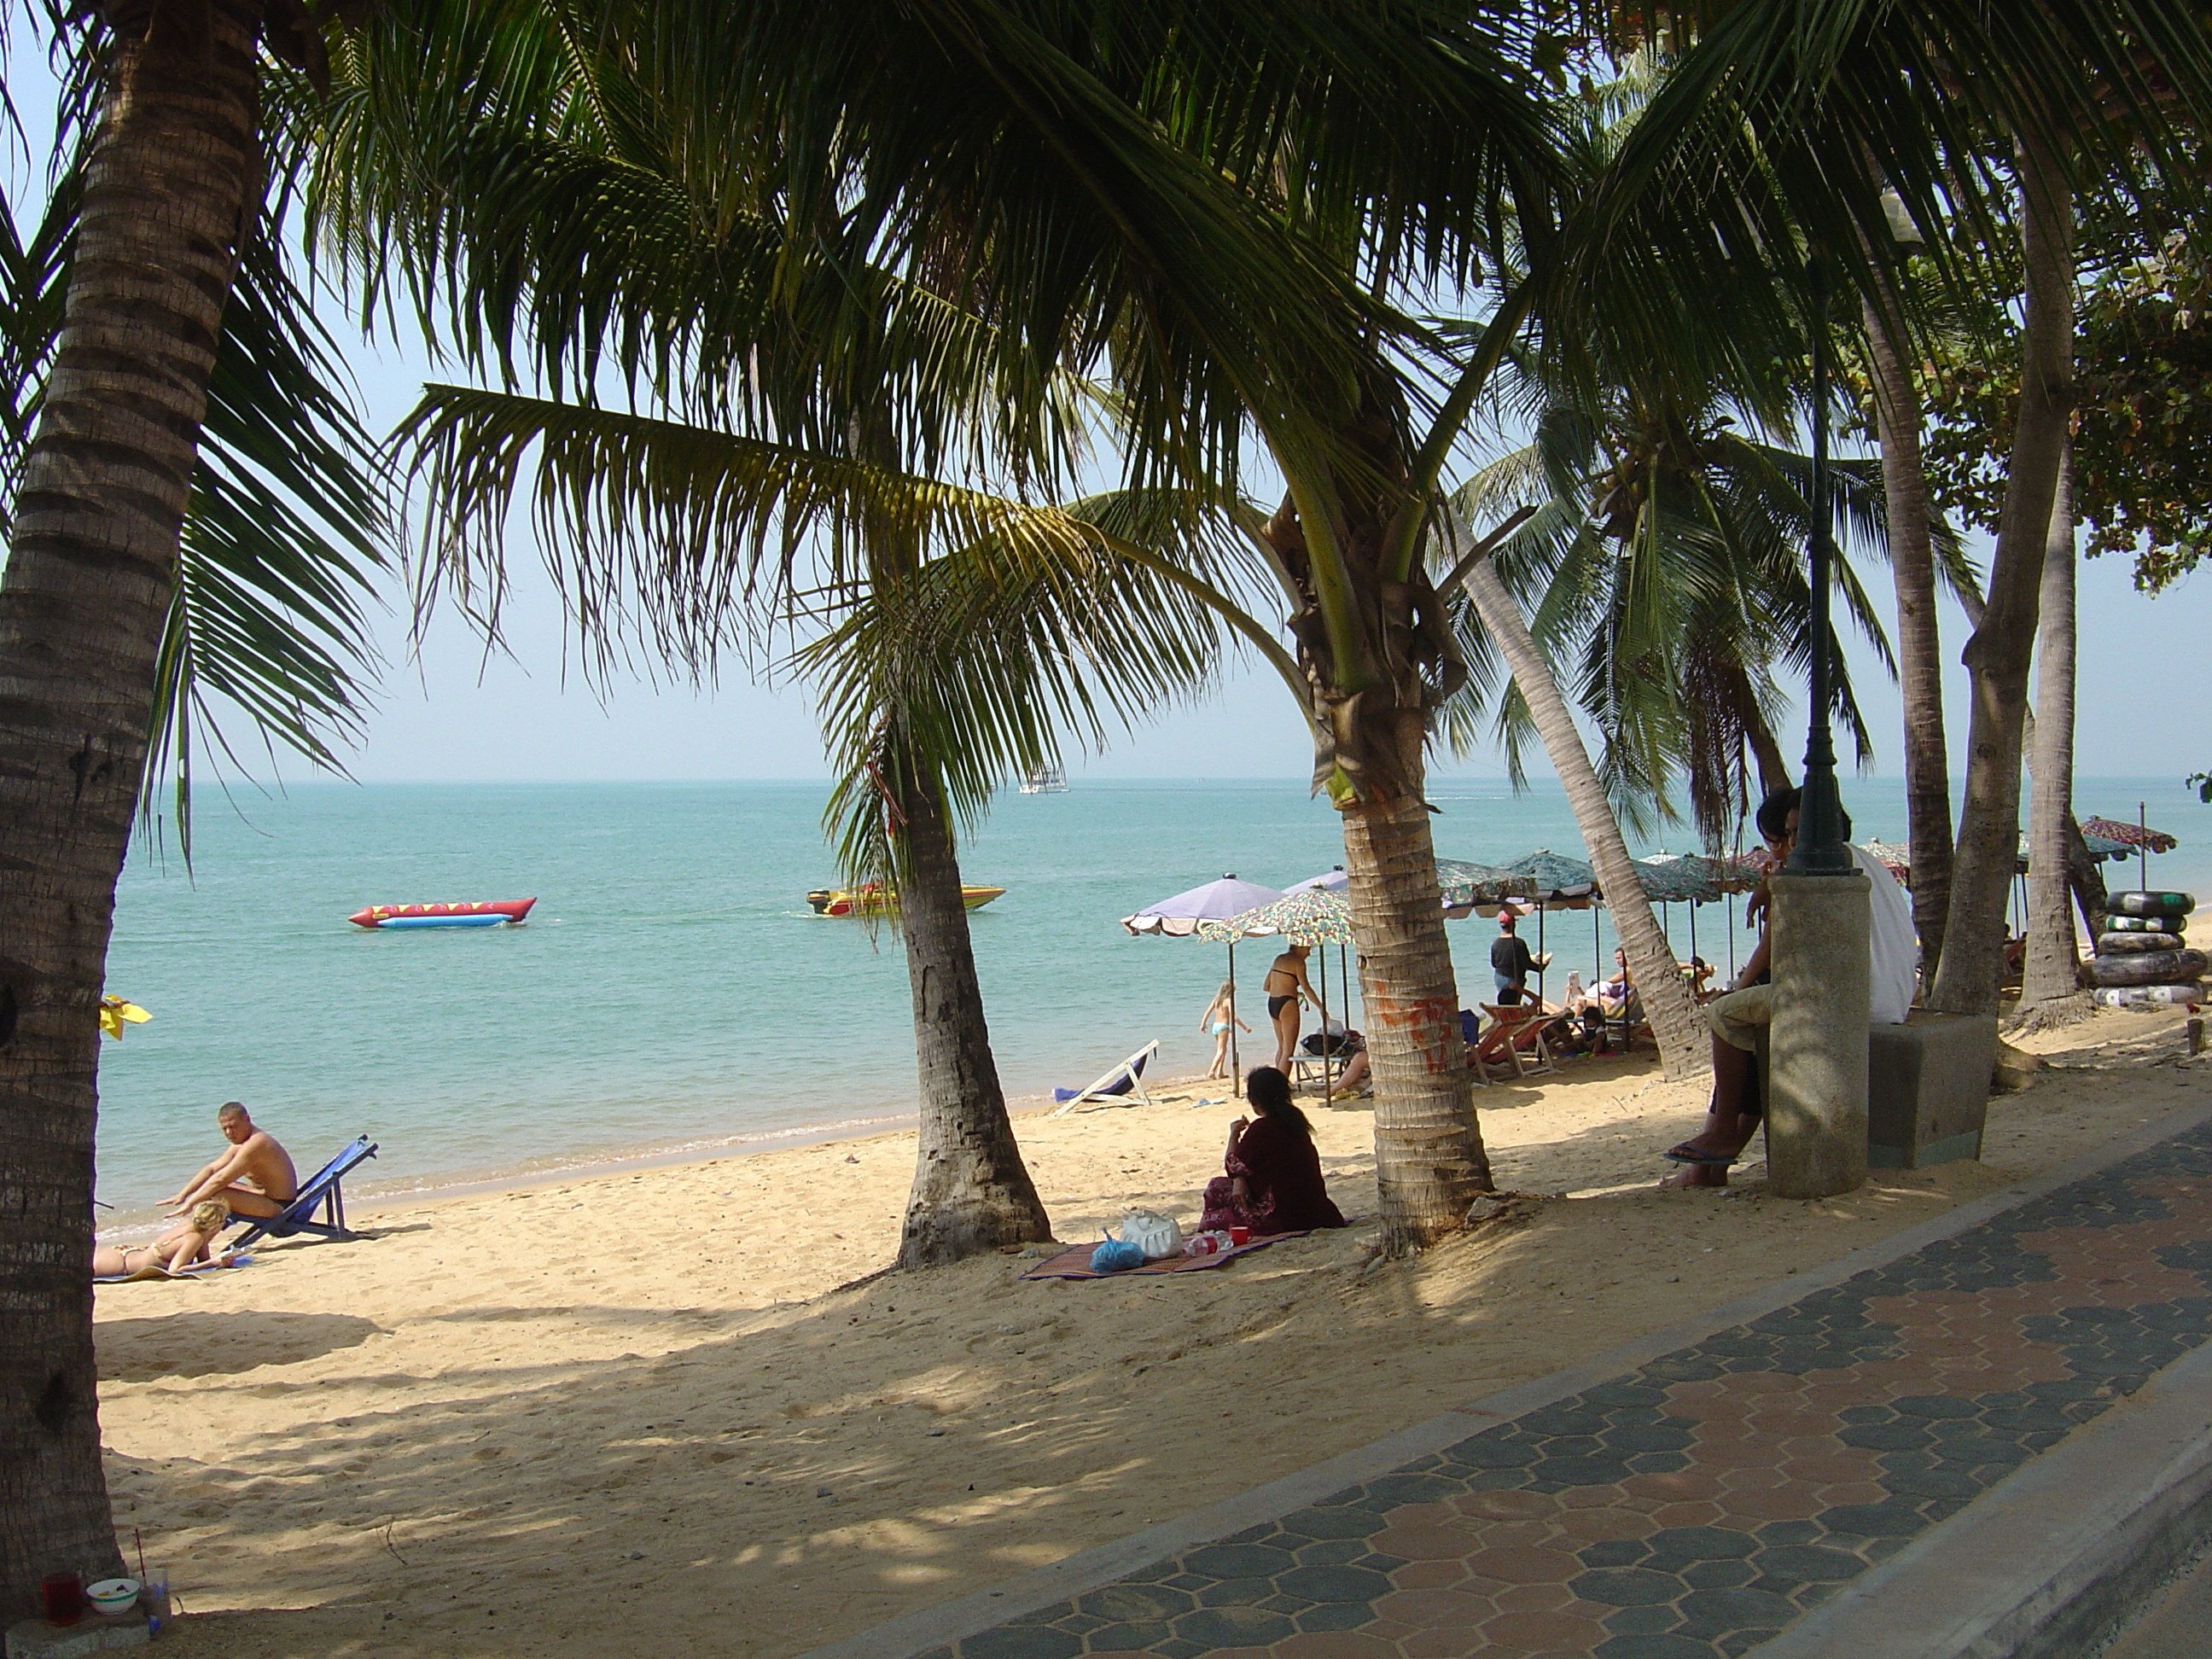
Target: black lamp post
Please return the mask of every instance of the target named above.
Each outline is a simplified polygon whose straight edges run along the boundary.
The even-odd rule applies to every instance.
[[[1830,720],[1833,673],[1830,651],[1830,599],[1833,555],[1829,458],[1828,292],[1825,271],[1817,256],[1808,261],[1806,272],[1811,329],[1812,431],[1811,532],[1809,540],[1811,702],[1798,833],[1785,867],[1794,875],[1850,874],[1856,868],[1844,842]]]

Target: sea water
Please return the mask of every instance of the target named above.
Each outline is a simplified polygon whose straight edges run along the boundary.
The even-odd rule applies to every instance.
[[[219,1148],[212,1112],[225,1099],[244,1099],[307,1172],[360,1133],[382,1148],[360,1192],[419,1192],[635,1158],[713,1155],[890,1126],[912,1115],[915,1091],[908,989],[896,934],[812,914],[805,892],[833,883],[818,783],[303,785],[232,808],[203,795],[191,869],[149,845],[135,853],[122,884],[107,984],[154,1015],[102,1049],[98,1170],[106,1219],[127,1225]],[[1004,797],[962,854],[965,878],[1008,890],[969,917],[995,1053],[1010,1097],[1085,1084],[1154,1037],[1164,1075],[1202,1071],[1212,1050],[1197,1023],[1225,971],[1225,950],[1196,939],[1127,936],[1120,917],[1228,872],[1279,888],[1342,862],[1340,820],[1298,783],[1078,781],[1066,793]],[[1556,786],[1516,795],[1504,781],[1440,781],[1431,790],[1441,855],[1498,863],[1542,848],[1583,856],[1571,813]],[[2161,802],[2152,820],[2194,843],[2151,865],[2153,881],[2185,886],[2212,867],[2186,814],[2211,813],[2165,780],[2081,789],[2083,810],[2130,817],[2140,794]],[[539,901],[526,927],[377,933],[346,923],[362,905],[530,897]],[[1614,938],[1602,910],[1547,916],[1552,988],[1608,964]],[[1901,786],[1853,778],[1844,786],[1858,836],[1905,839]],[[1258,980],[1277,943],[1255,939],[1237,952],[1247,1066],[1270,1053]],[[1463,1003],[1489,999],[1491,922],[1449,923]],[[1726,973],[1752,941],[1716,907],[1698,909],[1696,951]],[[1687,906],[1664,911],[1678,955],[1692,950]],[[1339,1002],[1337,953],[1328,953],[1329,1002]]]

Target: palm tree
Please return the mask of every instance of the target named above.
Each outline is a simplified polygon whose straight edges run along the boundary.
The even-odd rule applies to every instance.
[[[1399,20],[1350,15],[1318,40],[1274,9],[1241,3],[1185,29],[1164,14],[1096,35],[1010,5],[981,9],[975,28],[943,32],[902,5],[780,15],[778,30],[686,24],[623,63],[615,162],[577,190],[487,164],[481,189],[451,187],[465,143],[434,155],[436,192],[331,198],[337,233],[365,255],[393,246],[427,292],[443,292],[449,250],[477,248],[489,272],[464,301],[526,319],[536,356],[576,375],[588,361],[669,386],[660,343],[684,356],[684,395],[775,404],[793,434],[836,423],[744,378],[769,321],[827,356],[833,391],[867,386],[821,326],[850,330],[842,290],[806,273],[872,266],[983,324],[998,385],[1031,381],[1006,412],[1039,408],[1037,365],[1111,366],[1119,429],[1132,436],[1132,482],[1171,482],[1207,500],[1230,502],[1247,422],[1292,481],[1283,508],[1250,526],[1292,614],[1297,660],[1200,570],[1189,587],[1294,682],[1323,740],[1316,776],[1344,805],[1354,908],[1366,940],[1386,1208],[1407,1237],[1442,1231],[1489,1179],[1470,1105],[1420,781],[1430,712],[1457,678],[1448,633],[1416,560],[1421,504],[1472,404],[1488,360],[1443,363],[1440,419],[1418,425],[1401,353],[1424,353],[1419,332],[1358,291],[1351,267],[1395,246],[1393,283],[1462,276],[1502,192],[1538,195],[1549,156],[1544,113],[1498,30],[1425,8],[1425,34]],[[456,131],[451,113],[475,114],[471,70],[434,117],[386,109],[397,76],[347,71],[368,151]],[[647,211],[642,232],[605,204],[636,205],[639,159],[621,148],[661,120],[680,136],[682,213]],[[1419,94],[1435,113],[1380,147],[1360,137],[1352,110]],[[727,234],[714,254],[667,257],[672,222]],[[910,381],[890,395],[902,421],[929,418]],[[1323,257],[1297,228],[1342,227]],[[736,368],[737,391],[700,389]],[[608,309],[623,319],[595,359]],[[497,319],[473,338],[512,338]]]
[[[1518,513],[1490,562],[1505,567],[1468,587],[1562,778],[1594,858],[1633,880],[1619,816],[1642,828],[1672,813],[1668,781],[1683,774],[1701,834],[1713,849],[1724,846],[1749,806],[1749,773],[1768,787],[1779,763],[1759,688],[1771,688],[1779,664],[1804,662],[1809,650],[1809,593],[1796,553],[1809,527],[1809,460],[1779,444],[1745,434],[1716,395],[1687,412],[1667,393],[1613,386],[1585,408],[1572,386],[1555,388],[1536,419],[1536,441],[1489,464],[1454,496],[1455,508],[1472,518]],[[1675,998],[1672,951],[1636,889],[1624,901],[1605,889],[1672,1073],[1702,1066],[1706,1036],[1686,996]],[[1856,541],[1878,551],[1882,544],[1880,486],[1863,465],[1838,466],[1837,500]],[[1604,739],[1604,761],[1593,768],[1549,672],[1550,660],[1579,655],[1584,711]],[[1841,584],[1858,630],[1886,657],[1887,642],[1848,563]],[[1836,708],[1866,757],[1871,748],[1847,675],[1838,677]],[[1540,649],[1524,625],[1510,586],[1532,592]],[[1514,755],[1520,703],[1500,700],[1500,727]]]
[[[2073,843],[2081,838],[2073,817],[2070,788],[2074,767],[2075,565],[2071,448],[2069,442],[2053,504],[2041,579],[2035,709],[2028,740],[2032,748],[2027,905],[2022,989],[2014,1023],[2026,1030],[2075,1023],[2089,1016],[2094,1005],[2077,980],[2079,960],[2072,902]]]
[[[0,1335],[0,1620],[27,1613],[40,1576],[60,1568],[119,1571],[100,1460],[88,1281],[100,1000],[114,889],[149,775],[175,765],[181,806],[208,692],[230,696],[294,746],[320,754],[356,714],[350,659],[362,561],[372,560],[376,516],[325,380],[330,362],[277,271],[262,207],[264,49],[307,63],[319,44],[288,23],[264,32],[262,4],[205,0],[201,4],[116,11],[82,42],[88,74],[82,166],[64,178],[42,231],[9,251],[9,553],[0,596],[0,1293],[11,1310]],[[228,307],[242,256],[264,259],[261,304]],[[179,559],[189,514],[191,530],[181,591]]]
[[[1668,294],[1647,331],[1679,342],[1686,315],[1787,307],[1770,260],[1809,225],[1838,246],[1887,222],[1872,191],[1839,186],[1822,153],[1872,154],[1924,221],[1975,123],[2018,106],[2051,66],[2086,55],[2131,87],[2143,83],[2139,52],[2201,89],[2203,45],[2164,21],[2125,32],[2085,0],[2052,0],[2027,28],[1994,25],[1970,0],[1944,0],[1904,30],[1868,0],[1833,0],[1820,29],[1802,29],[1799,0],[1725,7],[1560,239],[1559,142],[1535,63],[1547,46],[1536,8],[1468,15],[1441,3],[1315,17],[1244,0],[1116,15],[1108,29],[1081,9],[979,3],[951,13],[884,0],[837,8],[696,9],[641,0],[619,122],[664,120],[681,132],[686,195],[708,226],[763,214],[771,268],[763,283],[690,288],[716,308],[756,305],[790,273],[837,260],[892,270],[989,324],[1006,358],[1112,374],[1139,482],[1173,479],[1229,499],[1249,436],[1288,482],[1282,505],[1255,528],[1291,620],[1300,704],[1318,731],[1316,780],[1344,809],[1355,918],[1370,939],[1364,985],[1376,1015],[1378,1159],[1392,1249],[1444,1231],[1488,1177],[1450,1016],[1457,1000],[1429,871],[1425,748],[1434,717],[1465,675],[1420,555],[1442,470],[1504,349],[1533,316],[1556,342],[1574,333],[1581,294]],[[634,315],[592,248],[568,264],[544,257],[584,215],[556,201],[554,226],[477,234],[543,196],[441,197],[395,244],[427,272],[466,240],[483,247],[488,309],[542,313],[550,290],[565,366],[644,365],[659,333],[616,329],[599,356],[600,322]],[[1489,276],[1510,216],[1540,280],[1503,286],[1480,329],[1444,336],[1392,308]],[[718,317],[686,313],[690,343],[716,333]],[[1741,194],[1717,215],[1715,183]]]
[[[2020,215],[2026,288],[2021,329],[2022,391],[1984,614],[1963,653],[1972,686],[1966,795],[1960,827],[1943,956],[1926,998],[1930,1006],[1950,1013],[1984,1014],[1996,1012],[2005,927],[2004,897],[2016,866],[2021,769],[2028,710],[2027,678],[2033,651],[2046,545],[2053,533],[2072,398],[2075,292],[2072,162],[2049,125],[2019,130]]]
[[[1050,1236],[1048,1219],[1020,1157],[991,1052],[957,866],[956,830],[973,825],[1007,775],[1057,761],[1066,731],[1103,738],[1108,716],[1125,721],[1202,683],[1218,655],[1217,629],[1181,572],[1211,569],[1220,556],[1186,546],[1171,565],[1157,550],[1188,537],[1188,504],[1170,495],[1119,492],[1057,509],[1027,504],[816,447],[508,392],[434,385],[404,429],[434,555],[420,591],[453,591],[497,632],[498,594],[511,581],[503,535],[517,488],[532,479],[550,574],[591,645],[605,651],[628,639],[703,674],[725,650],[787,629],[802,635],[791,660],[818,689],[836,781],[828,816],[848,879],[886,881],[896,890],[913,1002],[921,1089],[921,1132],[898,1265],[925,1267]]]
[[[1894,286],[1885,284],[1887,303],[1866,302],[1863,320],[1883,480],[1887,537],[1895,596],[1909,844],[1912,853],[1911,896],[1924,980],[1931,981],[1941,959],[1949,902],[1953,836],[1950,781],[1943,709],[1936,563],[1929,480],[1922,456],[1923,404],[1897,322]]]

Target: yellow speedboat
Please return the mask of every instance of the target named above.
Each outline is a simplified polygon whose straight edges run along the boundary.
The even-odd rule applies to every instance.
[[[838,917],[891,915],[899,908],[896,890],[873,882],[854,889],[813,890],[805,896],[816,914]],[[1001,887],[963,884],[962,890],[964,908],[974,910],[1003,895],[1006,890]]]

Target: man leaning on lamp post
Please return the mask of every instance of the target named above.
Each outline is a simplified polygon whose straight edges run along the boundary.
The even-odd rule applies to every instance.
[[[1758,1132],[1764,1107],[1752,1085],[1759,1029],[1772,1021],[1773,989],[1769,971],[1772,932],[1764,884],[1747,903],[1747,918],[1763,921],[1761,940],[1728,991],[1702,1009],[1711,1028],[1714,1083],[1706,1122],[1698,1133],[1668,1150],[1664,1157],[1685,1167],[1661,1184],[1678,1188],[1726,1186],[1728,1171]],[[1886,866],[1861,847],[1849,845],[1852,860],[1870,879],[1871,1024],[1904,1024],[1916,990],[1918,952],[1908,899]],[[1768,794],[1754,818],[1764,842],[1779,867],[1795,845],[1802,792],[1792,787]],[[1848,839],[1850,821],[1838,811],[1843,835]]]

